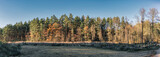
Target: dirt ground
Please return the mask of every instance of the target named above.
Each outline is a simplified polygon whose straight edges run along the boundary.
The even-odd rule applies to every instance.
[[[90,47],[86,47],[72,46],[33,46],[25,45],[27,46],[22,46],[21,55],[15,57],[143,57],[150,54],[152,52],[150,51],[144,51],[132,52],[120,51],[116,51],[105,49],[94,48]]]

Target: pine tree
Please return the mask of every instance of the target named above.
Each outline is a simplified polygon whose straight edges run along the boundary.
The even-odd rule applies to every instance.
[[[45,19],[40,19],[39,24],[40,26],[39,31],[40,37],[40,41],[45,40],[44,34],[45,26]]]
[[[105,18],[103,18],[102,22],[101,25],[102,23],[101,29],[102,27],[102,35],[105,41],[106,39],[107,41],[106,32],[106,24],[107,22]]]
[[[16,34],[13,33],[15,33],[13,25],[9,24],[3,28],[3,33],[4,41],[12,41],[17,40],[15,38]]]
[[[53,24],[54,18],[53,20],[53,16],[51,16],[51,18],[49,20],[49,24]]]
[[[84,26],[84,22],[85,18],[84,14],[81,18],[81,24],[80,26],[83,30]]]
[[[97,20],[96,25],[98,37],[100,41],[104,42],[104,39],[102,35],[102,30],[101,26],[102,26],[101,22],[102,22],[99,16],[98,18],[97,16]]]
[[[48,28],[49,22],[49,18],[47,17],[45,21],[45,28]]]
[[[84,25],[86,26],[89,26],[89,17],[88,15],[84,21]]]
[[[120,24],[120,20],[119,17],[114,17],[113,20],[113,24],[115,28],[115,34],[114,38],[115,36],[114,41],[116,41],[116,43],[119,39],[119,29],[118,29]]]
[[[66,16],[63,22],[64,24],[63,23],[64,29],[64,34],[65,32],[64,37],[65,35],[64,40],[65,42],[67,37],[68,38],[67,34],[68,36],[68,30],[69,32],[68,26],[69,20],[67,16]]]
[[[108,38],[109,43],[110,42],[113,41],[114,30],[112,29],[113,27],[113,23],[112,18],[107,18],[107,21],[109,25],[109,28],[107,29],[108,33],[107,32]]]
[[[91,23],[90,21],[91,25],[90,29],[91,31],[90,30],[91,33],[91,37],[92,39],[90,40],[95,41],[96,40],[95,37],[96,37],[96,33],[95,22],[96,22],[95,19],[91,19]]]
[[[54,15],[52,17],[54,21],[53,22],[53,23],[58,22],[58,18]]]
[[[30,38],[31,36],[30,40],[33,41],[39,41],[40,39],[39,29],[40,27],[39,22],[39,18],[35,18],[37,19],[33,19],[31,22],[29,28],[30,26]]]
[[[25,41],[28,40],[29,30],[29,21],[28,24],[25,20],[24,25],[24,31]]]
[[[89,21],[90,19],[88,15],[84,21],[84,29],[83,27],[84,39],[86,41],[90,41],[92,40],[88,38],[90,38],[89,35],[90,37],[89,28]]]
[[[125,33],[125,21],[123,16],[121,19],[122,20],[121,23],[120,27],[121,31],[121,38],[120,38],[122,43],[123,41],[124,43]]]
[[[3,30],[2,27],[1,29],[0,27],[0,41],[3,41],[3,32],[2,34]]]
[[[74,19],[72,14],[70,14],[69,17],[69,24],[68,22],[69,30],[69,34],[67,40],[68,41],[73,41],[74,39],[73,35],[74,35],[73,29],[74,29],[73,25]]]

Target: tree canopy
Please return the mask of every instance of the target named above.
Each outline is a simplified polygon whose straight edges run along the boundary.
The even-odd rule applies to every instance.
[[[1,40],[10,41],[46,41],[63,42],[67,42],[86,41],[90,41],[95,42],[93,41],[106,42],[110,42],[129,43],[143,43],[155,41],[156,43],[160,37],[160,23],[153,21],[156,21],[157,16],[158,12],[155,8],[151,8],[147,15],[148,15],[150,19],[148,20],[147,20],[144,18],[148,16],[145,16],[145,9],[141,9],[140,11],[140,15],[142,20],[142,23],[137,23],[134,25],[133,25],[129,23],[127,18],[122,16],[123,17],[117,17],[99,18],[101,17],[92,18],[89,16],[76,16],[74,18],[72,14],[69,14],[69,16],[68,16],[65,14],[58,18],[54,15],[49,18],[50,17],[44,18],[35,18],[32,20],[27,22],[26,20],[23,24],[23,22],[17,22],[15,25],[9,24],[3,28],[0,28],[0,38]]]

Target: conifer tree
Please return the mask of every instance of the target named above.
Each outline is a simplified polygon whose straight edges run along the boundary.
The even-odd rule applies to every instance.
[[[101,26],[102,26],[101,22],[102,22],[100,18],[101,17],[97,17],[96,28],[97,28],[97,32],[99,40],[103,42],[104,40],[103,36],[102,35],[102,30]]]
[[[5,40],[3,38],[3,32],[2,34],[3,30],[4,29],[0,28],[0,41],[1,41]]]
[[[64,37],[65,35],[64,40],[65,42],[67,37],[68,38],[67,34],[68,35],[69,28],[68,30],[68,28],[69,18],[66,16],[63,22],[64,24],[63,25],[65,29],[64,30],[64,34],[65,32]]]

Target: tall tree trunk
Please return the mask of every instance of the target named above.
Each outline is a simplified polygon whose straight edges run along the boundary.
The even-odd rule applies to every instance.
[[[142,22],[142,44],[143,42],[143,20]]]
[[[92,40],[93,42],[95,39],[95,33],[96,33],[95,29],[95,25],[92,25],[91,28]]]
[[[99,39],[101,42],[105,42],[104,41],[102,34],[102,31],[100,27],[98,34],[99,38]]]
[[[71,31],[71,41],[74,42],[74,28],[72,28]]]

